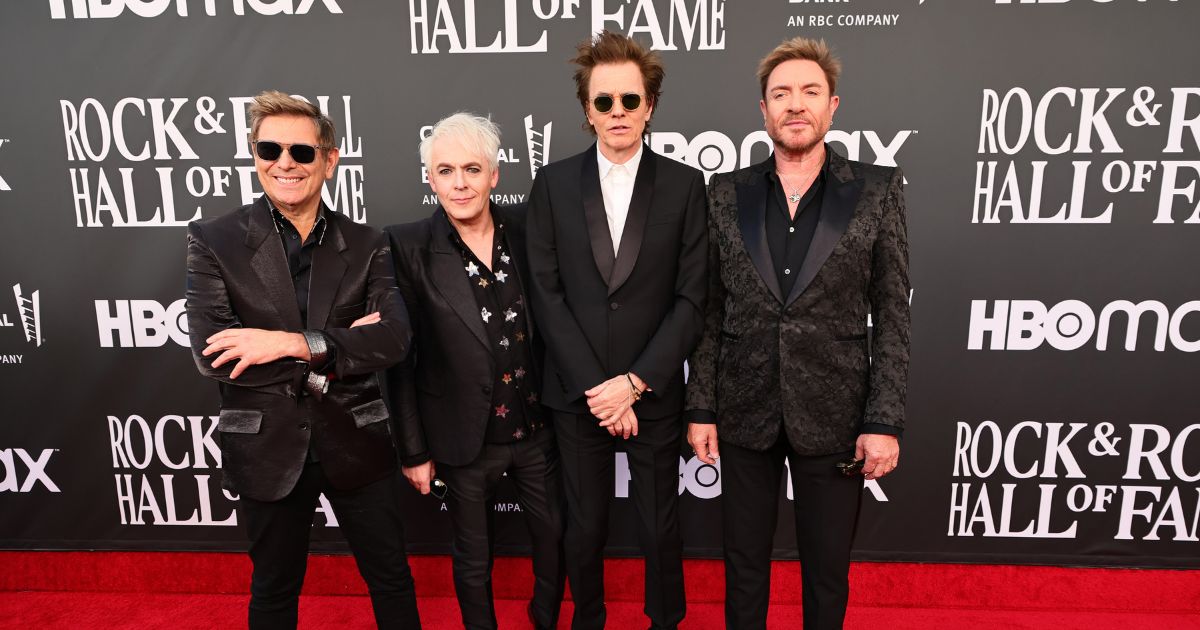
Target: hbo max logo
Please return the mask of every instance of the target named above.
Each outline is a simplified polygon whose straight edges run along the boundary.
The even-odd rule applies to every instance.
[[[214,0],[205,0],[202,4],[197,0],[68,0],[49,0],[51,19],[67,19],[68,14],[75,19],[104,19],[120,17],[126,10],[139,17],[152,19],[172,11],[183,18],[203,10],[204,15],[217,16],[217,5]],[[222,4],[236,15],[256,14],[261,15],[280,15],[307,14],[318,0],[225,0]],[[321,0],[321,4],[331,14],[343,14],[336,0]],[[193,5],[193,13],[189,13],[189,5]]]
[[[1130,351],[1137,349],[1143,324],[1153,333],[1153,346],[1156,351],[1165,351],[1168,340],[1173,348],[1185,352],[1200,352],[1200,316],[1188,320],[1188,316],[1200,312],[1200,300],[1188,301],[1172,311],[1161,302],[1152,300],[1135,303],[1125,300],[1115,301],[1101,308],[1098,314],[1087,304],[1078,300],[1067,300],[1049,306],[1037,300],[972,300],[968,349],[1011,350],[1033,350],[1045,345],[1060,351],[1076,350],[1093,342],[1097,350],[1106,351],[1112,336],[1120,343],[1120,331],[1124,332],[1124,349]],[[1193,338],[1186,338],[1185,331],[1189,332]],[[1185,320],[1190,322],[1185,329]]]
[[[720,476],[720,462],[715,466],[705,464],[695,457],[685,460],[681,457],[679,461],[679,469],[680,479],[678,487],[678,494],[682,495],[687,492],[700,499],[713,499],[721,494]],[[629,469],[627,454],[620,452],[615,454],[615,491],[614,495],[618,498],[626,498],[630,496],[631,473]]]
[[[27,450],[19,448],[0,449],[0,492],[28,493],[36,489],[39,484],[49,492],[60,493],[60,489],[48,475],[46,469],[50,459],[58,449],[43,449],[36,457]]]
[[[105,348],[118,347],[162,347],[169,339],[182,347],[190,347],[184,300],[179,299],[164,308],[159,302],[152,300],[95,300],[95,307],[100,345]]]

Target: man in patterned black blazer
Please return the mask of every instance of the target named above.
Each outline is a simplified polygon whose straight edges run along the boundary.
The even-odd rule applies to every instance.
[[[761,61],[758,72],[762,93],[760,107],[775,153],[761,164],[713,177],[709,187],[709,291],[703,340],[690,359],[691,375],[687,390],[688,439],[702,461],[715,463],[720,438],[726,581],[726,623],[729,628],[763,628],[766,622],[772,545],[785,458],[790,466],[802,577],[804,628],[841,628],[848,597],[849,555],[863,483],[856,467],[837,466],[855,460],[866,479],[878,479],[897,467],[904,412],[909,352],[908,253],[901,171],[849,161],[822,143],[840,99],[835,93],[840,64],[824,43],[796,37],[780,45]],[[874,322],[873,340],[867,333],[868,315]]]

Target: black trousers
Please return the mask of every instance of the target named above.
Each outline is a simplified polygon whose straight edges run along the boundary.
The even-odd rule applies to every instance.
[[[804,630],[842,629],[849,592],[849,558],[863,485],[862,476],[844,477],[835,467],[836,463],[850,459],[854,452],[811,457],[798,455],[789,444],[785,432],[781,431],[779,440],[767,451],[750,450],[724,442],[720,444],[726,586],[726,628],[740,630],[765,629],[770,587],[771,554],[778,517],[779,496],[786,458],[789,464],[793,489],[796,535],[801,565]]]
[[[325,492],[369,590],[377,626],[382,629],[420,629],[413,579],[407,561],[397,493],[399,488],[396,473],[355,490],[341,491],[330,487],[319,463],[308,463],[291,493],[279,501],[263,502],[243,497],[240,502],[242,518],[250,540],[249,553],[253,563],[248,625],[252,629],[296,628],[298,601],[305,574],[310,535],[319,495]]]
[[[575,606],[572,629],[603,629],[606,619],[603,578],[603,551],[608,538],[609,512],[615,491],[614,462],[617,443],[622,441],[598,426],[599,420],[589,414],[582,415],[554,411],[554,422],[561,457],[568,516],[565,543],[567,573]],[[676,415],[669,418],[639,422],[639,435],[625,442],[631,477],[631,497],[638,515],[637,532],[645,560],[645,612],[654,627],[672,628],[682,621],[686,612],[678,506],[679,464],[682,431],[680,417]]]
[[[454,531],[453,550],[453,576],[464,627],[470,630],[497,628],[492,589],[493,545],[493,522],[496,488],[505,472],[513,483],[530,533],[533,571],[535,580],[530,610],[538,627],[552,628],[556,626],[564,588],[562,541],[564,525],[559,460],[552,429],[548,427],[537,431],[528,439],[508,444],[485,444],[479,458],[465,466],[436,465],[437,474],[448,486],[447,503]]]

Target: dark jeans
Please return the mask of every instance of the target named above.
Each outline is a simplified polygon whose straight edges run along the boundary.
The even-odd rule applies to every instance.
[[[779,496],[785,458],[789,463],[793,490],[796,536],[801,565],[804,630],[842,629],[849,592],[849,558],[863,485],[862,476],[846,477],[834,468],[836,463],[851,458],[853,452],[811,457],[797,455],[782,430],[778,442],[766,451],[754,451],[723,442],[720,446],[726,583],[726,628],[740,630],[765,628],[770,587],[771,554],[778,517]]]
[[[399,486],[396,473],[355,490],[341,491],[330,487],[319,463],[308,463],[292,492],[279,501],[263,502],[241,498],[241,514],[251,543],[249,552],[253,563],[248,625],[254,629],[296,628],[298,600],[305,575],[310,534],[319,495],[324,492],[331,505],[370,593],[377,626],[382,629],[419,629],[420,625],[412,576],[407,561],[397,493]]]
[[[615,491],[614,460],[618,439],[599,426],[596,417],[555,411],[554,421],[563,468],[568,511],[565,545],[567,572],[575,605],[572,629],[604,629],[606,618],[603,578],[603,551],[608,538],[609,512]],[[625,442],[631,477],[631,496],[638,515],[637,532],[645,560],[645,613],[655,627],[674,627],[682,621],[686,612],[678,506],[679,466],[682,430],[680,416],[639,422],[639,435]]]
[[[436,465],[437,474],[448,486],[447,504],[454,529],[453,556],[454,581],[464,627],[470,630],[497,628],[492,591],[493,541],[493,522],[496,489],[505,472],[513,484],[530,533],[534,584],[531,612],[538,626],[552,628],[556,626],[564,588],[564,573],[562,549],[563,516],[559,461],[552,428],[538,430],[526,440],[505,444],[485,444],[479,458],[465,466]]]

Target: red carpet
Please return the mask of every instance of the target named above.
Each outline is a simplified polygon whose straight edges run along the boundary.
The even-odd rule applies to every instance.
[[[846,628],[928,629],[968,627],[1069,630],[1200,630],[1200,571],[1182,571],[874,563],[855,563],[851,574],[852,594]],[[243,627],[249,562],[240,554],[127,552],[0,552],[0,628],[126,628],[175,630]],[[312,556],[301,607],[301,628],[373,628],[365,588],[349,556]],[[431,629],[460,627],[447,557],[419,556],[412,558],[424,624]],[[723,575],[718,561],[692,560],[686,562],[689,612],[684,628],[722,628]],[[639,628],[647,625],[640,605],[641,561],[616,558],[608,561],[606,573],[610,628]],[[524,605],[532,581],[527,558],[500,558],[495,565],[495,590],[501,627],[525,628]],[[770,628],[800,628],[798,564],[780,561],[774,568]],[[572,607],[568,601],[563,608],[564,629]]]

